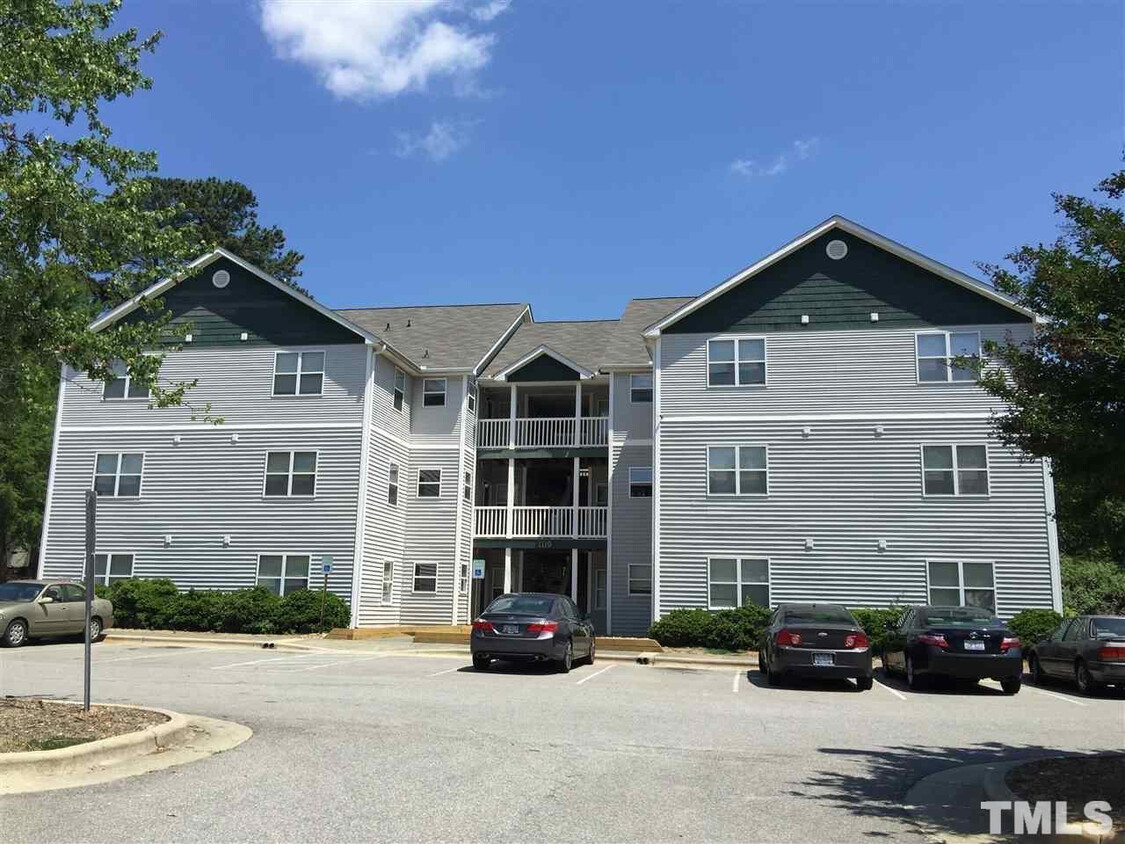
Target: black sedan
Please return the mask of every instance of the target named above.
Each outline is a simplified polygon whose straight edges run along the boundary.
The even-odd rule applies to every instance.
[[[1020,640],[987,609],[971,607],[933,606],[927,605],[907,608],[897,629],[888,635],[883,656],[884,670],[904,674],[910,689],[918,689],[927,678],[940,677],[973,682],[988,678],[998,680],[1005,694],[1016,694],[1020,690],[1023,667],[1023,659]]]
[[[859,691],[872,689],[872,659],[868,637],[856,619],[843,606],[832,604],[806,604],[786,603],[778,606],[761,638],[758,656],[760,669],[771,685],[778,685],[790,676],[829,678],[855,678]]]
[[[495,599],[473,623],[470,642],[474,669],[486,670],[493,659],[518,661],[555,662],[563,673],[569,672],[576,658],[583,658],[592,664],[595,657],[596,643],[592,621],[567,596],[547,593],[520,593],[503,595]]]
[[[1029,650],[1028,663],[1033,682],[1038,685],[1048,678],[1072,679],[1083,694],[1094,694],[1107,684],[1125,688],[1125,616],[1080,616],[1064,621],[1047,640],[1036,644]]]

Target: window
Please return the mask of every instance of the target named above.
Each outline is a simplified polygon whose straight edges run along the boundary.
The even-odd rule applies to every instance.
[[[394,373],[393,396],[393,406],[396,411],[402,412],[406,389],[406,374],[400,369],[396,368]]]
[[[385,561],[383,565],[383,572],[381,588],[381,600],[382,604],[389,604],[393,603],[394,584],[394,565],[393,561]]]
[[[649,595],[652,591],[652,569],[651,565],[643,564],[630,564],[628,567],[628,593],[631,595]]]
[[[93,488],[98,496],[117,497],[138,497],[140,493],[144,457],[144,453],[97,453]]]
[[[708,447],[708,495],[768,495],[767,447],[763,446],[739,445],[739,446]]]
[[[608,505],[608,484],[604,483],[597,483],[595,486],[595,493],[594,500],[595,506],[603,507]]]
[[[744,605],[749,602],[765,607],[769,607],[769,563],[767,559],[753,558],[710,558],[708,562],[708,578],[709,586],[708,609],[727,609]]]
[[[917,381],[924,383],[968,382],[977,381],[977,375],[974,368],[955,367],[952,359],[964,356],[980,360],[980,332],[926,332],[916,334]]]
[[[967,606],[980,608],[995,613],[996,607],[993,567],[991,562],[928,561],[929,583],[929,603],[941,606]]]
[[[321,395],[323,389],[325,354],[322,350],[314,352],[279,352],[275,354],[275,361],[273,395],[277,396],[298,395]]]
[[[150,391],[148,384],[141,384],[134,381],[125,363],[121,361],[111,363],[112,378],[104,383],[103,392],[103,399],[149,399]]]
[[[469,590],[469,564],[466,562],[461,562],[459,568],[459,592],[463,594],[467,594]]]
[[[399,469],[398,465],[392,462],[389,466],[388,494],[387,499],[390,506],[397,506],[398,501],[399,483]]]
[[[465,501],[472,501],[473,493],[472,474],[467,471],[464,473],[463,496]]]
[[[653,401],[653,374],[634,374],[630,376],[630,397],[631,403],[646,403],[651,404]]]
[[[478,390],[477,385],[474,381],[469,388],[467,396],[467,404],[468,412],[475,414],[476,412],[477,398],[477,392]]]
[[[310,555],[278,554],[263,554],[258,557],[257,585],[265,587],[274,594],[284,596],[308,587]]]
[[[766,342],[764,338],[709,339],[707,346],[708,386],[764,386],[766,382]]]
[[[85,589],[81,586],[74,584],[64,584],[60,586],[62,594],[62,602],[73,603],[84,602],[85,598]]]
[[[594,584],[594,606],[595,610],[604,610],[606,606],[607,582],[607,570],[603,568],[595,569]]]
[[[987,496],[989,492],[987,446],[982,444],[966,445],[924,445],[922,449],[923,458],[923,493],[928,496]]]
[[[267,453],[265,489],[264,494],[268,496],[313,496],[315,492],[317,453],[302,451],[280,451]]]
[[[110,553],[97,553],[95,557],[95,582],[108,586],[118,581],[132,577],[134,558],[134,554]]]
[[[446,401],[446,394],[447,382],[445,378],[439,379],[423,379],[423,407],[431,407],[444,406]]]
[[[425,497],[440,497],[441,491],[441,479],[442,471],[439,467],[438,469],[419,469],[418,476],[417,496],[420,498]]]
[[[653,476],[651,467],[629,467],[629,494],[630,498],[651,498],[653,494]]]
[[[414,563],[413,592],[431,593],[436,592],[437,578],[437,563]]]

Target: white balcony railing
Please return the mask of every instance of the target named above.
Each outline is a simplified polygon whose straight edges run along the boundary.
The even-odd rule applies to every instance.
[[[603,538],[607,536],[608,507],[579,507],[578,512],[578,523],[577,538]]]
[[[513,507],[513,522],[512,535],[516,537],[570,537],[573,533],[573,508],[566,507],[535,506],[537,507]]]
[[[603,446],[608,444],[608,417],[541,417],[527,418],[521,417],[515,419],[515,436],[511,438],[511,421],[507,419],[480,419],[477,426],[477,448],[534,448],[580,446]]]
[[[475,507],[475,536],[483,538],[605,538],[607,534],[608,507],[581,507],[549,506],[513,507],[511,513],[511,533],[508,532],[508,508],[501,506]],[[577,530],[575,530],[575,519],[577,515]]]
[[[475,535],[482,537],[507,537],[507,506],[502,506],[475,507]]]

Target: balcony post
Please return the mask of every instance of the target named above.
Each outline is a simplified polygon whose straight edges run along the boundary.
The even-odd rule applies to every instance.
[[[514,534],[514,506],[515,484],[515,467],[514,458],[508,458],[508,476],[506,492],[505,534],[510,539]]]
[[[504,550],[504,593],[511,593],[512,589],[512,548],[507,546]]]
[[[573,601],[577,604],[578,592],[578,565],[579,553],[576,547],[571,550],[571,596]]]
[[[511,383],[510,388],[509,427],[509,448],[514,450],[516,443],[516,427],[517,405],[517,387],[516,383]]]
[[[579,509],[580,457],[573,457],[573,464],[572,517],[572,536],[576,539],[579,535]]]
[[[582,445],[581,438],[582,410],[581,400],[582,398],[582,385],[580,380],[576,384],[575,407],[574,438],[574,443],[575,447]]]

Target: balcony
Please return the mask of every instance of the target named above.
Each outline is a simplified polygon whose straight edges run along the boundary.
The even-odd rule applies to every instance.
[[[608,417],[579,417],[551,417],[480,419],[477,424],[477,447],[482,449],[497,448],[594,447],[608,445]]]
[[[600,539],[607,537],[608,507],[520,506],[509,508],[502,506],[475,507],[475,536],[480,538],[561,538]]]

